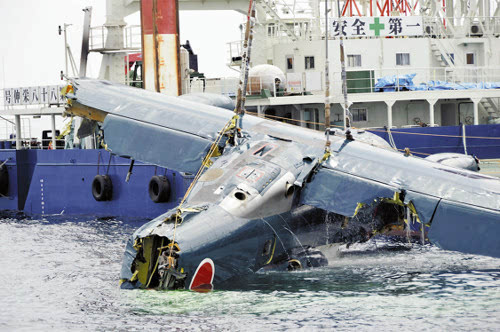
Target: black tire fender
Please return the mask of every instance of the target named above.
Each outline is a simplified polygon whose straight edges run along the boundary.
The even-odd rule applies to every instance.
[[[166,202],[169,201],[171,188],[170,183],[166,176],[158,176],[154,175],[151,179],[148,186],[149,195],[152,201],[156,203]]]
[[[2,165],[0,168],[0,195],[5,196],[9,195],[8,194],[9,188],[9,179],[8,170],[6,165]]]
[[[96,201],[108,201],[112,199],[112,183],[111,178],[107,175],[96,175],[93,180],[92,185],[92,195]]]

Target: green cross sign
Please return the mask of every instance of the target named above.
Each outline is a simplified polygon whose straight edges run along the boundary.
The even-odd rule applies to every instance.
[[[380,23],[379,20],[379,18],[374,18],[374,23],[369,25],[369,29],[372,30],[374,30],[375,34],[375,36],[380,36],[380,31],[384,29],[385,27],[385,25]]]

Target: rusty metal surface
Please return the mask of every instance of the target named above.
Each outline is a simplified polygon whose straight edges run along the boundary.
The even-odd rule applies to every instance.
[[[161,1],[155,0],[143,0],[141,3],[141,16],[142,34],[143,74],[146,89],[170,95],[177,96],[181,93],[181,89],[180,61],[179,56],[180,52],[178,14],[178,1],[174,0]]]

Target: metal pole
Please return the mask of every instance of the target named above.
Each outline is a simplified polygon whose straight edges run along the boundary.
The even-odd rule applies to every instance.
[[[473,112],[474,120],[473,124],[476,125],[480,124],[479,123],[479,115],[478,106],[481,99],[472,99],[473,103]]]
[[[340,0],[337,0],[338,17],[339,21],[340,39],[340,58],[342,74],[342,87],[344,98],[344,129],[346,132],[346,134],[350,134],[350,126],[349,109],[347,91],[346,72],[345,68],[344,51],[342,31],[343,31],[342,27],[342,23],[340,5]]]
[[[91,19],[92,7],[87,7],[83,9],[84,13],[85,11],[84,22],[82,41],[82,45],[80,62],[80,66],[79,77],[86,77],[87,62],[89,50],[89,39]]]
[[[464,123],[462,123],[462,137],[464,150],[464,154],[467,155],[468,155],[467,151],[466,138],[466,128]]]
[[[16,136],[16,148],[17,150],[21,150],[21,122],[20,115],[15,115]]]
[[[55,114],[52,114],[51,117],[51,121],[52,139],[52,149],[56,149],[56,131],[55,118]]]
[[[255,0],[250,0],[249,11],[247,17],[247,22],[245,32],[245,38],[243,48],[243,52],[240,79],[236,102],[235,113],[239,115],[244,115],[245,110],[244,108],[246,97],[246,93],[248,81],[248,76],[250,61],[251,50],[253,35],[253,29],[255,22]]]
[[[330,144],[331,144],[330,139],[330,106],[331,108],[330,101],[330,90],[329,69],[328,46],[328,0],[325,0],[325,123],[326,137],[325,150],[329,150]]]
[[[63,29],[64,35],[65,53],[65,73],[68,77],[69,76],[68,65],[68,48],[67,39],[67,35],[66,28],[71,24],[68,24],[64,23],[64,31]]]

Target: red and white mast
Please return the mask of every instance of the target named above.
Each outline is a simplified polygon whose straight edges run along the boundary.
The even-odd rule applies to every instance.
[[[176,96],[181,94],[180,58],[179,27],[179,19],[178,0],[141,0],[141,9],[142,41],[143,67],[143,77],[145,89],[155,91],[166,94]]]

